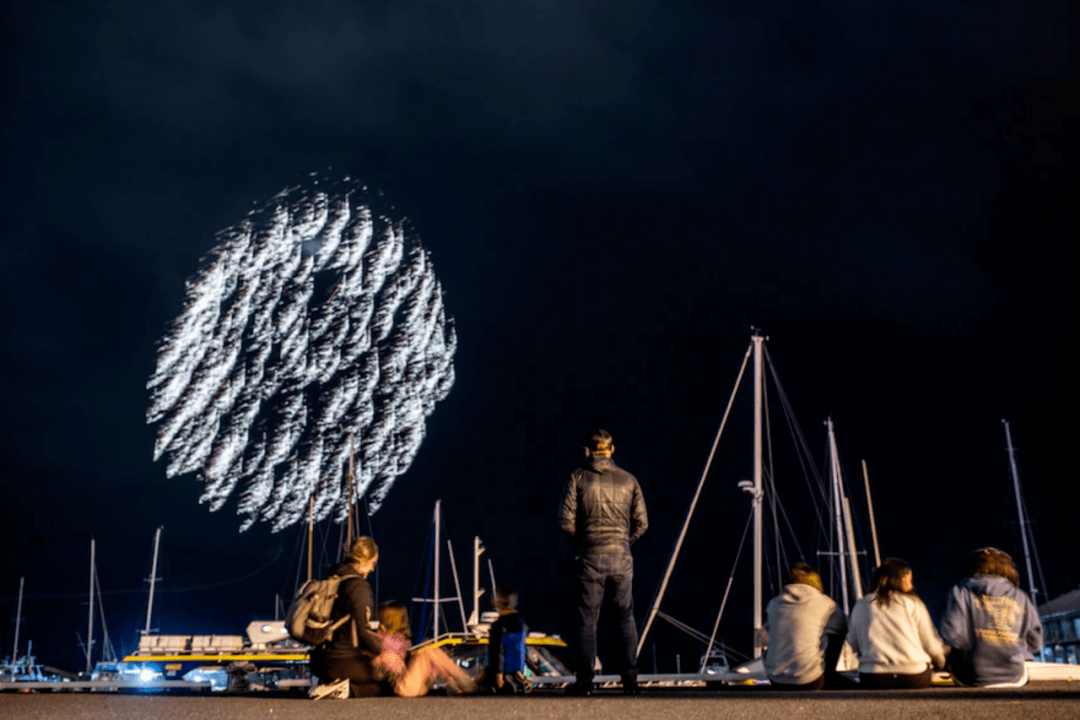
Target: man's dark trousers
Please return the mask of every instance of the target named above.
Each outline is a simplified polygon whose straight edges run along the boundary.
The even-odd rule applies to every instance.
[[[592,684],[597,648],[597,625],[600,607],[606,595],[611,598],[616,609],[622,638],[622,646],[619,659],[620,671],[624,686],[637,684],[637,648],[638,636],[634,618],[632,589],[633,561],[627,546],[589,548],[576,560],[576,583],[580,633],[579,642],[579,655],[576,675],[579,684]]]

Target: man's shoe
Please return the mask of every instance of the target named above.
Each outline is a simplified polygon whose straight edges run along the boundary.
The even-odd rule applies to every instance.
[[[592,695],[593,687],[592,683],[575,682],[566,688],[565,694],[568,696],[577,697],[587,697]]]
[[[624,695],[639,695],[641,691],[639,686],[636,680],[632,682],[624,682],[622,687],[622,691]]]

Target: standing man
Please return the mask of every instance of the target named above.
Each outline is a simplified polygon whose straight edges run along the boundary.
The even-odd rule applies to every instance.
[[[611,459],[614,449],[611,435],[606,430],[596,430],[588,436],[585,449],[586,462],[573,472],[564,490],[561,506],[561,526],[576,552],[575,565],[577,604],[579,616],[579,652],[576,683],[567,689],[568,694],[584,696],[591,695],[597,647],[597,624],[600,606],[606,595],[611,598],[618,612],[623,645],[620,670],[624,693],[637,694],[637,631],[634,618],[632,593],[633,561],[629,546],[644,533],[648,525],[646,509],[639,483],[633,475],[618,467]]]

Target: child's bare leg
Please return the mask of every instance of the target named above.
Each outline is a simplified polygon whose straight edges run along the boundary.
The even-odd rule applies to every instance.
[[[430,648],[423,654],[430,654],[432,668],[437,673],[437,677],[443,678],[452,684],[458,692],[473,692],[476,688],[475,680],[463,670],[444,652],[439,648]]]
[[[418,697],[426,694],[434,681],[436,674],[427,652],[417,652],[411,657],[405,671],[395,683],[395,693],[401,697]]]
[[[428,648],[421,654],[429,658],[431,666],[438,676],[447,679],[463,679],[467,676],[461,668],[440,648]]]

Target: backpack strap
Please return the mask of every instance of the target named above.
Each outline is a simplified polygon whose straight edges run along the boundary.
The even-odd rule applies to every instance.
[[[333,623],[329,630],[329,637],[332,637],[334,632],[343,624],[348,621],[353,620],[350,624],[352,645],[355,648],[359,646],[358,632],[355,619],[352,618],[351,614],[347,614]],[[341,575],[339,582],[339,587],[348,580],[353,579],[352,576],[347,576]]]
[[[330,635],[343,624],[351,619],[351,615],[347,614],[330,625],[329,630]],[[355,629],[354,631],[354,638],[355,636]]]

